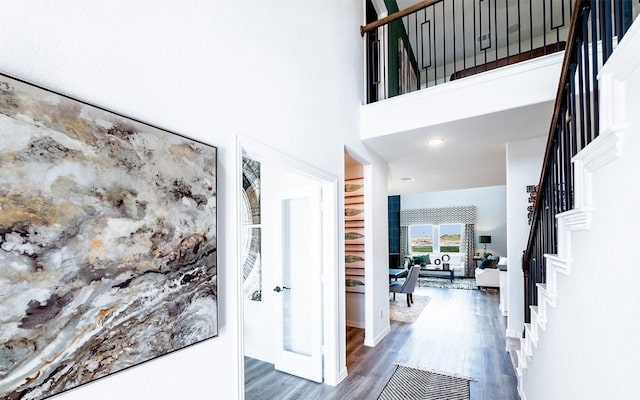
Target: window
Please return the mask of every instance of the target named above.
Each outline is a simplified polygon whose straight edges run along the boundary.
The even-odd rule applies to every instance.
[[[410,250],[411,254],[421,254],[435,252],[459,253],[461,246],[462,224],[444,224],[438,225],[426,224],[424,225],[411,225],[409,228],[409,234]]]
[[[461,224],[444,224],[439,226],[439,251],[443,252],[460,253],[460,248],[461,240],[462,226]]]
[[[422,253],[433,252],[433,244],[434,234],[433,236],[434,226],[432,225],[411,225],[410,228],[410,245],[411,253]]]

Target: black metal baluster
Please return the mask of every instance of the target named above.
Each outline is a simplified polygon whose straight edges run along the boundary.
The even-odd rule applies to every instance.
[[[415,22],[415,41],[414,41],[416,49],[415,58],[416,64],[417,64],[420,59],[420,55],[424,52],[423,43],[418,37],[418,14],[414,12]],[[420,90],[421,86],[421,65],[416,65],[416,90]]]
[[[479,40],[475,38],[479,38],[482,36],[477,34],[478,32],[476,28],[476,3],[477,2],[473,1],[473,13],[474,33],[473,37],[474,41],[474,75],[477,71],[477,52],[478,44],[482,45],[481,44],[481,42],[477,43],[475,43]],[[480,24],[481,26],[481,21]]]
[[[454,76],[457,68],[457,63],[456,54],[457,50],[456,43],[456,27],[455,23],[456,19],[455,14],[455,0],[452,0],[452,14],[453,36],[453,74]]]
[[[434,58],[433,62],[434,68],[434,85],[437,85],[437,73],[438,69],[437,56],[437,22],[435,14],[436,13],[435,6],[435,4],[432,8],[433,26],[433,38]]]
[[[487,49],[491,47],[492,38],[491,37],[491,0],[480,0],[483,1],[487,1],[488,7],[487,5],[488,10],[487,12],[488,16],[487,19],[489,24],[487,33],[489,34],[489,46],[485,47],[482,43],[482,26],[483,22],[482,13],[482,7],[480,7],[480,38],[481,48],[484,52],[484,59],[485,69],[488,62]]]
[[[592,45],[592,52],[591,56],[587,62],[591,63],[592,71],[591,82],[593,86],[592,92],[593,103],[592,110],[599,110],[598,87],[598,82],[597,78],[599,61],[597,43],[600,38],[598,33],[597,16],[596,12],[598,8],[597,6],[598,0],[592,0],[590,12],[589,14],[592,33],[591,39]],[[593,121],[592,130],[588,131],[588,141],[589,143],[599,135],[599,118],[597,112],[593,114]],[[589,112],[591,115],[591,108]]]
[[[620,11],[622,15],[621,29],[617,31],[618,41],[619,42],[633,23],[633,12],[632,5],[630,0],[621,0],[622,2]]]
[[[543,252],[542,257],[540,261],[540,271],[539,282],[543,283],[546,281],[545,266],[545,261],[544,254],[548,254],[550,247],[550,243],[552,239],[553,233],[553,216],[551,215],[552,211],[550,205],[550,194],[551,190],[550,184],[551,179],[547,176],[547,187],[545,191],[545,219],[546,225],[545,244],[543,248]]]
[[[565,200],[564,209],[569,210],[573,208],[572,193],[573,182],[572,175],[572,167],[571,158],[575,155],[576,143],[576,132],[573,131],[574,125],[572,120],[571,123],[567,123],[566,131],[563,134],[565,138],[566,148],[565,150],[566,156],[564,180],[565,186]],[[569,81],[565,85],[565,96],[567,104],[567,119],[572,118],[571,114],[572,104],[572,95],[571,90],[573,86]],[[576,68],[573,64],[571,68]]]
[[[533,26],[533,11],[532,0],[529,0],[529,13],[530,33],[530,58],[533,58],[534,35]]]
[[[583,39],[582,46],[584,74],[584,103],[585,125],[582,126],[581,138],[583,147],[591,141],[587,137],[590,136],[591,128],[591,91],[590,89],[591,85],[590,81],[591,77],[590,72],[589,41],[588,42],[589,32],[589,15],[590,13],[588,8],[584,8],[581,12],[582,16],[581,20],[582,22]]]
[[[443,82],[444,84],[447,80],[446,67],[447,62],[446,55],[447,54],[446,49],[446,27],[445,6],[445,2],[441,2],[442,8],[442,20],[443,42]]]
[[[578,96],[580,108],[579,114],[581,146],[584,147],[586,143],[586,138],[585,133],[587,130],[587,124],[591,125],[588,116],[586,104],[589,102],[589,95],[585,90],[585,84],[584,77],[589,75],[584,73],[585,65],[589,64],[584,62],[584,44],[583,46],[584,41],[581,36],[576,43],[577,52],[578,78]]]
[[[546,1],[548,0],[542,0],[542,12],[543,32],[543,54],[546,54],[546,30],[547,32],[546,24],[547,20],[546,15]]]
[[[429,66],[425,63],[423,57],[424,79],[424,87],[427,88],[429,87],[429,67],[431,64],[431,30],[429,30],[429,34],[427,35],[429,39],[428,45],[429,53]],[[422,30],[420,33],[424,40],[424,27],[427,22],[427,9],[423,7],[424,13],[424,22],[420,26]],[[429,29],[431,29],[431,25],[429,22]],[[424,51],[423,53],[422,52],[424,58]]]
[[[509,25],[509,15],[508,0],[505,0],[505,14],[506,24],[505,28],[506,38],[506,48],[507,52],[506,54],[507,60],[507,64],[510,64],[510,59],[509,61],[510,54]]]
[[[562,173],[562,169],[564,156],[560,145],[558,142],[557,136],[554,140],[554,149],[555,147],[554,156],[556,159],[552,166],[553,173],[553,191],[554,195],[553,197],[554,201],[553,203],[554,213],[561,208],[561,192],[559,184]]]
[[[563,148],[563,153],[564,157],[563,162],[562,189],[563,197],[562,212],[571,210],[569,193],[570,189],[570,172],[572,163],[571,162],[572,157],[571,152],[571,116],[570,112],[571,106],[570,95],[566,89],[567,87],[565,84],[565,108],[563,111],[563,125],[562,130],[558,133],[562,136]]]
[[[614,34],[617,35],[619,31],[620,33],[622,30],[621,28],[622,24],[622,14],[621,10],[622,6],[622,0],[613,0],[613,7],[614,29]]]
[[[462,17],[463,21],[462,25],[462,29],[463,35],[462,33],[463,45],[463,70],[466,70],[466,30],[465,28],[467,24],[466,25],[465,16],[465,2],[466,1],[462,0]]]
[[[382,65],[381,77],[388,77],[389,73],[388,68],[389,68],[388,63],[383,60]],[[382,98],[385,99],[389,97],[387,82],[381,82],[382,89],[383,91]],[[385,30],[384,32],[385,27],[381,27],[381,32],[378,32],[378,38],[382,44],[380,36],[384,37]],[[385,55],[385,50],[381,47],[378,48],[381,50],[381,55]],[[388,33],[388,29],[389,25],[386,25],[387,33]],[[387,45],[386,50],[388,54],[388,47]],[[383,56],[382,59],[387,58]],[[378,93],[379,91],[379,86],[378,87]]]
[[[559,33],[560,35],[560,27],[564,26],[566,23],[565,5],[564,2],[561,4],[562,14],[562,23],[560,26],[559,25],[557,30],[558,34],[557,42],[559,43],[561,41],[560,38]],[[567,2],[569,3],[570,10],[571,10],[571,5],[572,1]],[[570,11],[568,15],[572,15]]]
[[[499,52],[498,37],[497,8],[497,0],[494,0],[494,10],[493,14],[494,18],[494,26],[495,40],[493,44],[495,48],[495,65],[496,69],[498,66]],[[489,6],[491,6],[491,0],[489,0]],[[491,29],[489,29],[489,32],[491,32]]]
[[[520,1],[522,0],[518,0],[517,2],[517,6],[518,14],[517,12],[518,18],[518,53],[521,58],[522,48],[521,25],[521,10]]]
[[[549,0],[550,4],[549,3],[550,22],[550,30],[554,29],[554,0]],[[546,51],[545,49],[545,53],[546,55]]]
[[[566,164],[567,158],[565,150],[566,146],[565,139],[562,133],[566,124],[564,116],[564,110],[562,110],[560,114],[564,117],[560,120],[559,120],[556,126],[555,132],[556,144],[558,148],[558,158],[557,162],[558,166],[558,173],[555,184],[554,186],[558,193],[558,197],[557,210],[564,210],[564,175],[566,168]]]
[[[568,108],[570,113],[571,121],[570,131],[573,141],[572,156],[576,155],[578,151],[577,140],[578,139],[577,132],[576,109],[576,93],[575,78],[576,72],[578,65],[573,62],[570,67],[570,76],[568,92],[570,104],[568,104]]]
[[[602,11],[601,18],[601,33],[602,37],[603,59],[603,65],[607,60],[613,51],[612,44],[613,36],[611,26],[611,5],[610,1],[600,1]]]
[[[550,200],[549,215],[550,230],[549,245],[546,252],[548,254],[556,254],[557,252],[555,248],[557,227],[556,224],[557,218],[556,220],[557,211],[554,207],[551,201],[553,197],[553,192],[550,191],[549,196]],[[546,283],[546,258],[543,267],[543,272],[544,280]],[[558,160],[555,161],[558,162]]]

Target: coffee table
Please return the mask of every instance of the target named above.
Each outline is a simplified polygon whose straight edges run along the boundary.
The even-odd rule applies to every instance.
[[[419,278],[426,277],[432,277],[449,279],[452,283],[454,279],[454,269],[443,270],[445,269],[425,268],[420,268]]]

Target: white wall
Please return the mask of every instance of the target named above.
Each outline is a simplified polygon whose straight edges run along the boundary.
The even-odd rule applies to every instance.
[[[632,28],[625,36],[600,75],[600,91],[601,128],[600,137],[590,145],[591,149],[581,152],[580,158],[588,154],[586,166],[584,208],[579,212],[588,212],[592,207],[590,226],[583,230],[570,233],[569,262],[570,267],[568,276],[559,274],[557,284],[557,308],[548,307],[546,329],[539,329],[539,340],[524,377],[524,388],[527,400],[594,399],[636,399],[640,390],[640,349],[635,343],[635,334],[640,326],[640,293],[637,288],[640,275],[634,244],[640,233],[638,213],[640,159],[637,155],[640,150],[640,98],[637,94],[640,89],[640,21],[636,20]]]
[[[388,227],[387,172],[386,166],[380,167],[372,163],[364,167],[365,179],[365,246],[369,249],[365,254],[365,266],[366,270],[365,283],[366,290],[365,297],[365,313],[366,317],[365,346],[376,346],[390,330],[389,312],[388,243]]]
[[[524,327],[524,299],[523,276],[521,262],[523,252],[527,243],[530,228],[527,217],[527,212],[529,193],[525,192],[528,185],[538,185],[546,144],[546,135],[535,138],[507,143],[507,152],[506,156],[507,168],[507,256],[509,261],[508,268],[508,298],[507,303],[508,317],[507,336],[516,337],[521,337]]]
[[[401,210],[428,208],[467,206],[475,206],[477,213],[477,222],[475,226],[475,237],[476,249],[482,253],[484,246],[479,243],[478,235],[491,235],[492,243],[487,245],[487,251],[495,255],[507,256],[507,239],[506,189],[505,185],[446,191],[420,193],[401,195]]]
[[[0,17],[0,71],[219,147],[218,217],[220,333],[217,338],[114,375],[60,396],[60,400],[128,398],[158,398],[231,399],[240,397],[239,366],[237,231],[235,202],[237,194],[235,133],[250,137],[342,178],[344,173],[343,154],[345,145],[356,150],[373,165],[373,175],[386,177],[386,166],[362,146],[359,137],[359,111],[362,95],[362,41],[358,28],[363,22],[363,6],[361,1],[287,2],[249,0],[241,1],[204,0],[189,2],[158,0],[86,2],[77,0],[3,2]],[[374,215],[372,223],[378,232],[374,243],[386,245],[386,215]],[[386,186],[374,190],[375,202],[386,203]],[[336,196],[337,215],[343,214],[342,191]],[[344,305],[344,282],[339,299]],[[344,277],[344,263],[336,264]],[[340,366],[346,365],[342,351]]]

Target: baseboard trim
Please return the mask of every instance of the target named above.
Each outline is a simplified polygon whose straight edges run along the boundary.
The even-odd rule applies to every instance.
[[[346,326],[349,327],[357,328],[361,329],[365,329],[365,323],[360,321],[346,320]]]
[[[372,341],[365,334],[365,338],[364,345],[370,347],[374,347],[378,345],[390,332],[390,325],[387,325],[383,331]]]
[[[337,378],[337,382],[336,386],[348,377],[348,371],[346,366],[343,366],[340,370],[338,375]]]

